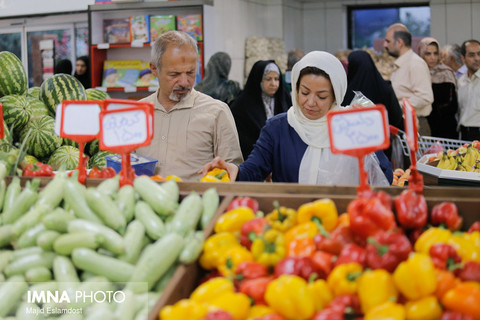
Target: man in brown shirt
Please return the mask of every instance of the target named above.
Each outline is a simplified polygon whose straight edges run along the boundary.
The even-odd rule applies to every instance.
[[[152,46],[150,68],[159,81],[159,88],[155,93],[143,99],[154,104],[154,137],[150,146],[137,149],[138,154],[157,159],[158,161],[155,173],[162,176],[176,175],[185,180],[197,180],[201,177],[196,173],[207,163],[217,156],[234,163],[239,164],[243,161],[238,136],[233,117],[229,108],[226,104],[193,89],[196,73],[198,54],[196,42],[186,33],[178,31],[170,31],[161,35]]]

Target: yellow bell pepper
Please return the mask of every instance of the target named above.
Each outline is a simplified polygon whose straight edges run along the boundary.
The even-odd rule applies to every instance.
[[[392,302],[387,302],[375,307],[365,314],[364,320],[406,320],[406,314],[404,306],[400,304]]]
[[[451,230],[440,228],[429,228],[421,234],[415,243],[414,248],[416,252],[420,252],[422,253],[429,254],[430,247],[435,244],[440,243],[447,243],[452,236]]]
[[[283,234],[279,231],[274,229],[268,229],[264,234],[257,237],[253,242],[251,247],[251,251],[255,260],[261,264],[267,266],[267,267],[274,266],[281,260],[285,257],[286,253],[285,242],[285,238]]]
[[[224,277],[228,277],[235,274],[235,270],[238,265],[242,262],[247,261],[253,261],[254,259],[252,254],[249,250],[242,246],[235,246],[230,249],[225,252],[225,253],[220,259],[218,267],[217,267],[219,271]]]
[[[230,182],[230,179],[228,174],[226,170],[218,168],[214,168],[201,178],[200,182]]]
[[[400,292],[410,300],[416,300],[431,295],[435,292],[437,284],[436,283],[436,277],[432,260],[427,254],[419,253],[414,253],[405,261],[399,264],[393,275],[394,282]]]
[[[477,248],[474,237],[467,233],[455,232],[449,240],[448,244],[455,248],[455,249],[462,259],[462,262],[466,262],[472,260],[480,263],[480,250]]]
[[[360,299],[363,312],[366,313],[375,307],[390,301],[392,302],[397,301],[398,293],[395,286],[392,275],[384,269],[378,269],[374,270],[368,270],[364,272],[358,280],[358,295]]]
[[[315,311],[319,311],[325,308],[328,303],[333,299],[333,295],[326,281],[321,279],[315,281],[308,284],[308,290],[310,294],[314,300]]]
[[[227,232],[222,232],[213,235],[208,238],[205,242],[203,247],[203,251],[200,257],[199,264],[205,269],[210,270],[218,267],[221,258],[225,252],[235,246],[240,246],[238,241],[234,234]]]
[[[175,175],[169,175],[165,177],[165,179],[166,181],[173,180],[180,182],[183,180],[179,177]]]
[[[179,301],[174,305],[165,307],[160,311],[159,316],[160,320],[175,320],[182,319],[197,320],[201,320],[207,315],[209,311],[209,307],[207,305],[188,299],[184,299]]]
[[[341,264],[335,267],[328,276],[327,281],[329,287],[332,291],[335,296],[353,294],[357,293],[358,278],[362,275],[363,268],[360,264],[356,263],[348,263],[346,264]]]
[[[405,305],[406,315],[406,320],[432,320],[439,319],[442,314],[442,308],[439,303],[436,297],[432,295],[433,296],[428,296],[418,300],[414,301],[407,302]]]
[[[247,318],[247,320],[253,320],[257,318],[273,314],[275,314],[275,311],[271,308],[265,305],[253,305],[250,309]]]
[[[297,220],[298,224],[304,223],[308,221],[312,221],[319,225],[323,226],[324,229],[329,232],[333,230],[337,225],[338,217],[338,213],[334,202],[330,199],[321,199],[312,202],[301,205],[298,210],[297,216]]]
[[[268,305],[279,314],[288,319],[302,320],[311,318],[315,311],[315,305],[313,296],[309,292],[307,283],[303,278],[293,275],[282,275],[271,282],[266,289],[265,298]]]
[[[201,303],[208,303],[213,300],[217,298],[221,295],[234,292],[234,286],[232,282],[226,278],[220,277],[215,277],[205,282],[200,285],[194,290],[190,296],[190,299],[196,302]]]
[[[287,244],[289,243],[294,239],[298,239],[307,237],[313,239],[318,232],[318,229],[316,225],[312,222],[305,222],[307,223],[299,224],[288,230],[285,234],[285,240]]]
[[[278,202],[276,200],[273,205],[277,208],[271,212],[272,213],[267,214],[265,218],[269,222],[273,229],[280,230],[278,231],[284,232],[294,226],[296,221],[296,217],[297,213],[295,209],[287,208],[283,206],[279,206]]]
[[[477,251],[480,252],[480,231],[476,231],[469,233],[465,234],[465,237],[471,241],[474,245]]]
[[[245,207],[238,207],[227,212],[220,216],[216,223],[214,228],[216,233],[223,232],[239,232],[244,223],[248,221],[256,218],[255,214],[251,208]]]
[[[210,306],[214,306],[219,308],[227,312],[232,315],[235,320],[244,320],[248,316],[251,302],[250,298],[246,295],[242,293],[227,292],[219,295],[214,299],[207,302]]]

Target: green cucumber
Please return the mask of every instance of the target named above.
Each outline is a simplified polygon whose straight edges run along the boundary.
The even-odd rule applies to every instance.
[[[70,259],[63,256],[56,256],[53,262],[53,272],[55,280],[59,282],[74,283],[79,283],[80,281],[77,274],[76,270]]]
[[[63,233],[67,232],[68,228],[68,223],[76,218],[75,216],[69,213],[62,208],[58,207],[53,211],[45,216],[42,220],[43,223],[47,229]]]
[[[42,267],[35,267],[30,269],[26,271],[25,276],[25,280],[30,283],[40,282],[44,282],[52,280],[52,275],[50,269],[40,266]]]
[[[97,249],[104,239],[104,237],[100,234],[88,231],[83,231],[85,232],[68,233],[60,235],[55,241],[53,245],[53,248],[56,253],[63,255],[70,255],[74,249],[79,248],[84,248]]]
[[[23,294],[28,290],[28,286],[22,276],[11,276],[0,288],[0,317],[5,317],[13,311]]]
[[[43,253],[34,254],[16,259],[12,261],[5,267],[4,272],[7,277],[10,277],[16,275],[22,275],[31,268],[38,267],[42,267],[51,268],[53,264],[53,261],[56,255],[51,252],[41,252]]]
[[[102,193],[103,194],[112,198],[118,192],[119,188],[119,181],[120,175],[117,174],[117,175],[112,178],[104,179],[96,188],[97,191]]]
[[[70,222],[68,226],[68,233],[85,232],[83,231],[91,232],[103,236],[104,240],[101,244],[101,247],[112,252],[117,255],[125,253],[125,243],[123,237],[119,234],[113,230],[103,225],[85,220],[79,219],[75,219]]]
[[[172,179],[162,183],[160,186],[167,192],[167,195],[172,202],[178,203],[179,201],[179,188],[177,183],[176,180]]]
[[[145,228],[143,224],[138,220],[134,220],[128,224],[124,238],[126,245],[125,250],[125,254],[119,257],[119,259],[133,264],[137,261],[143,247],[143,240],[145,236]]]
[[[215,214],[219,206],[220,199],[216,189],[212,187],[203,192],[202,197],[203,210],[201,216],[200,224],[203,230],[207,226]]]
[[[0,248],[2,248],[8,246],[15,238],[13,230],[13,225],[7,224],[9,225],[6,225],[0,226]]]
[[[58,290],[58,282],[54,281],[48,281],[46,282],[42,282],[31,285],[28,291],[30,291],[32,295],[36,294],[40,294],[43,292],[54,292]],[[27,299],[27,293],[25,293],[22,298],[25,302]]]
[[[197,260],[200,255],[202,251],[205,238],[203,231],[197,231],[191,233],[185,240],[185,246],[180,254],[179,258],[179,262],[184,264],[188,264],[192,263]]]
[[[157,240],[162,237],[165,233],[165,229],[164,224],[161,218],[157,215],[155,213],[150,206],[146,202],[142,201],[138,201],[135,206],[135,218],[142,223],[148,236],[153,240]]]
[[[26,213],[30,208],[37,200],[38,196],[37,190],[40,184],[40,179],[36,178],[31,181],[27,181],[25,188],[21,192],[14,200],[9,207],[4,210],[3,217],[3,223],[6,224],[13,223]]]
[[[183,237],[189,232],[196,229],[202,212],[202,200],[200,196],[194,191],[193,191],[183,199],[178,208],[173,218],[170,223],[170,231],[178,234]]]
[[[43,204],[47,205],[52,209],[57,208],[63,199],[64,195],[64,187],[67,180],[67,174],[64,172],[58,172],[55,176],[40,192],[38,196],[37,204]]]
[[[4,203],[5,196],[6,192],[6,183],[4,179],[1,179],[0,182],[0,211],[1,213]],[[1,222],[0,224],[1,226]]]
[[[102,223],[101,219],[92,211],[88,205],[85,197],[86,189],[85,187],[76,181],[70,179],[65,183],[65,187],[64,198],[65,202],[73,211],[76,217],[82,219],[90,221],[97,223]]]
[[[13,225],[13,229],[14,235],[18,237],[22,235],[25,231],[35,226],[40,223],[44,216],[49,213],[51,209],[50,209],[48,205],[37,205],[32,207],[29,211],[17,220]]]
[[[108,297],[108,291],[115,291],[115,287],[113,283],[112,283],[106,278],[102,276],[94,276],[83,282],[79,284],[77,288],[77,292],[82,292],[85,296],[91,293],[102,292],[106,292]],[[95,300],[87,298],[86,299],[80,298],[73,303],[70,307],[78,309],[79,308],[84,309],[89,306],[93,303],[95,303]],[[103,297],[100,294],[99,297]]]
[[[53,251],[53,244],[55,241],[60,235],[60,233],[56,231],[50,230],[46,230],[39,234],[36,240],[36,243],[38,247],[42,248],[42,250],[47,251]]]
[[[166,287],[175,273],[178,267],[178,265],[179,264],[175,263],[171,265],[171,266],[163,275],[160,279],[156,284],[154,288],[154,292],[163,292],[163,291]]]
[[[135,190],[145,202],[147,202],[150,206],[157,214],[166,215],[173,214],[175,210],[178,205],[178,202],[174,201],[171,194],[166,190],[147,176],[140,176],[133,181]]]
[[[130,281],[125,288],[131,290],[135,293],[141,293],[149,291],[154,285],[164,274],[177,259],[183,247],[183,238],[175,233],[169,233],[158,240],[143,251],[136,265]]]
[[[18,248],[24,248],[36,246],[36,241],[38,237],[42,232],[46,230],[45,226],[42,224],[37,224],[37,225],[29,229],[22,234],[15,243],[14,247],[17,249]]]
[[[8,186],[6,190],[4,201],[3,210],[3,212],[10,210],[16,198],[20,193],[21,191],[20,178],[16,176],[14,176]]]
[[[135,303],[136,303],[135,295],[132,291],[128,290],[123,290],[124,296],[124,301],[121,303],[119,303],[117,308],[115,312],[115,318],[118,320],[129,320],[134,319],[136,311],[136,307]]]
[[[95,274],[103,276],[114,282],[127,282],[131,278],[135,268],[131,264],[114,258],[101,255],[90,249],[84,248],[78,248],[73,250],[72,255],[72,259],[75,266],[79,269]]]
[[[4,269],[8,264],[12,258],[13,254],[13,251],[11,250],[2,250],[4,251],[0,251],[0,273],[1,275]]]
[[[98,217],[103,221],[105,225],[123,234],[125,232],[126,224],[126,219],[110,197],[100,192],[93,188],[88,188],[86,192],[86,199],[89,206]]]
[[[131,221],[134,217],[135,203],[136,202],[135,197],[135,191],[132,185],[125,185],[119,189],[115,202],[120,211],[122,212],[127,222]]]
[[[43,251],[40,247],[36,246],[38,247],[32,247],[21,249],[19,249],[12,251],[11,261],[27,256],[31,255],[36,254],[42,253]]]

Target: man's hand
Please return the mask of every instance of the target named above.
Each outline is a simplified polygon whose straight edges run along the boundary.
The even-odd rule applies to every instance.
[[[231,181],[235,181],[238,174],[238,168],[235,164],[226,162],[222,159],[219,157],[215,157],[211,162],[206,164],[198,173],[202,175],[202,176],[206,175],[209,171],[215,168],[225,169],[228,173]]]

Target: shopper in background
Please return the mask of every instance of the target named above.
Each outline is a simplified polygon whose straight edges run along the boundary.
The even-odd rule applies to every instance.
[[[59,60],[55,65],[54,70],[54,74],[65,74],[72,75],[72,62],[68,59],[61,59],[63,60]]]
[[[342,64],[336,57],[329,53],[321,51],[313,51],[304,56],[292,69],[292,87],[293,105],[286,113],[282,113],[268,120],[266,124],[262,129],[258,140],[248,159],[238,167],[218,157],[205,165],[201,172],[204,173],[215,167],[227,169],[232,180],[247,181],[263,181],[272,172],[272,182],[297,182],[305,184],[342,185],[355,185],[359,184],[358,162],[355,158],[343,155],[332,154],[330,149],[326,115],[329,110],[341,110],[340,103],[344,97],[347,85],[347,78]],[[365,161],[369,176],[370,183],[376,185],[387,185],[393,178],[392,168],[391,164],[382,152],[377,152],[380,165],[375,155],[368,155]]]
[[[348,69],[347,78],[348,84],[345,96],[342,105],[349,105],[354,97],[354,91],[359,91],[362,93],[375,104],[382,104],[387,108],[389,124],[403,130],[404,126],[403,113],[390,83],[384,80],[382,76],[377,69],[373,60],[368,52],[361,50],[357,50],[350,53],[348,57]]]
[[[89,58],[86,56],[82,56],[77,58],[75,65],[75,70],[74,77],[81,82],[85,89],[91,88],[91,78],[89,68]]]
[[[294,65],[305,55],[303,51],[299,49],[295,49],[288,52],[287,57],[287,67],[286,71],[284,75],[284,79],[286,86],[286,88],[287,92],[291,93],[291,69],[292,71]]]
[[[429,70],[425,61],[411,50],[411,42],[412,36],[406,27],[402,24],[393,24],[388,28],[383,45],[390,55],[396,58],[395,63],[395,68],[392,73],[390,79],[394,90],[401,106],[403,98],[407,98],[411,105],[414,107],[419,124],[419,134],[425,136],[431,136],[430,128],[426,117],[430,114],[432,109],[433,95]]]
[[[252,150],[254,145],[258,138],[261,130],[267,120],[278,114],[286,111],[291,105],[291,99],[289,94],[285,89],[281,74],[280,69],[272,60],[262,60],[256,62],[253,66],[249,75],[244,89],[233,103],[231,107],[240,140],[240,145],[244,159],[246,159]]]
[[[198,180],[197,171],[206,163],[218,156],[236,164],[242,163],[242,158],[235,123],[230,110],[226,104],[209,96],[195,90],[193,86],[196,77],[198,53],[195,40],[185,32],[177,31],[170,31],[161,35],[152,46],[150,68],[152,72],[158,79],[159,87],[155,93],[141,100],[154,103],[154,137],[150,145],[137,150],[138,154],[153,158],[158,160],[155,173],[162,176],[175,175],[185,180]]]
[[[231,58],[226,52],[217,52],[210,58],[205,71],[205,78],[196,85],[195,89],[230,105],[232,102],[238,95],[240,91],[240,86],[238,82],[227,79],[231,68]]]
[[[441,49],[440,54],[440,61],[444,64],[451,68],[455,72],[457,79],[467,72],[467,67],[463,64],[461,56],[461,47],[457,44],[447,44]]]
[[[440,62],[439,51],[439,44],[437,40],[431,37],[426,37],[419,42],[418,49],[418,53],[426,62],[429,68],[431,77],[434,100],[432,104],[432,111],[427,118],[430,126],[432,136],[453,139],[458,139],[456,114],[458,110],[458,105],[456,89],[457,78],[454,72],[451,68]]]
[[[461,136],[461,139],[469,141],[480,140],[480,42],[477,40],[467,40],[461,45],[462,59],[467,68],[467,73],[462,76],[458,81],[459,120]]]

